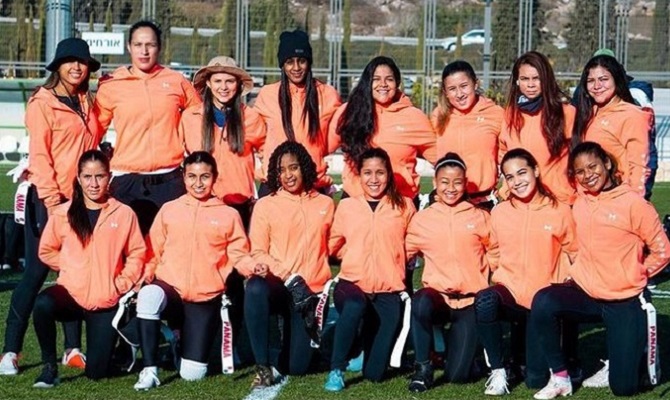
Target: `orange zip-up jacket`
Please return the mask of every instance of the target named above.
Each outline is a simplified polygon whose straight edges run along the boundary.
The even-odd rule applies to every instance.
[[[408,259],[420,253],[425,261],[422,278],[423,287],[429,287],[441,292],[445,301],[451,308],[458,309],[474,304],[474,296],[462,299],[450,298],[446,294],[472,295],[488,286],[489,267],[486,257],[487,249],[490,245],[490,216],[487,212],[474,206],[464,200],[453,207],[437,202],[419,212],[412,219],[408,228],[405,244]]]
[[[77,162],[81,154],[98,146],[104,133],[93,110],[89,107],[86,95],[80,95],[79,100],[82,110],[82,116],[63,103],[59,101],[55,95],[47,89],[39,88],[35,94],[29,99],[26,110],[25,121],[26,128],[29,134],[29,181],[35,185],[39,197],[44,203],[47,208],[60,204],[62,200],[72,198],[73,182],[77,174]]]
[[[450,118],[443,132],[437,132],[437,155],[438,159],[449,152],[455,152],[463,159],[467,167],[468,180],[466,189],[468,193],[475,193],[489,191],[495,188],[498,178],[498,139],[503,119],[503,109],[491,100],[482,96],[478,96],[478,100],[468,113],[463,113],[455,109],[451,111]],[[439,108],[435,108],[431,116],[433,126],[436,130]]]
[[[266,133],[265,125],[260,116],[255,110],[242,104],[242,120],[244,124],[244,134],[245,142],[243,154],[234,153],[230,148],[229,143],[224,139],[227,134],[225,125],[222,129],[214,125],[214,134],[212,154],[216,160],[219,174],[214,186],[214,194],[228,204],[241,204],[255,196],[254,172],[255,164],[254,154],[260,151],[265,141]],[[197,105],[187,109],[183,112],[180,124],[180,133],[184,139],[185,148],[188,153],[203,150],[202,133],[203,109],[202,105]]]
[[[578,255],[570,271],[571,278],[593,298],[607,300],[618,300],[630,298],[639,294],[645,288],[648,279],[662,270],[670,260],[670,244],[653,206],[625,183],[613,189],[595,196],[582,192],[574,204],[573,213],[577,226]],[[643,255],[645,244],[649,252],[647,256]]]
[[[353,283],[366,293],[379,293],[398,292],[405,289],[404,279],[406,262],[404,241],[408,225],[412,217],[416,212],[411,200],[405,197],[405,210],[394,208],[387,196],[382,197],[374,212],[363,195],[342,200],[338,205],[328,245],[330,254],[342,259],[339,277]]]
[[[422,157],[434,165],[437,157],[435,136],[430,121],[422,111],[413,106],[409,98],[403,94],[397,101],[385,107],[375,104],[375,111],[377,119],[376,130],[372,135],[371,146],[384,149],[388,153],[391,160],[396,184],[401,195],[411,198],[415,198],[419,191],[420,176],[416,171],[417,157]],[[351,168],[345,157],[344,168],[342,174],[343,190],[352,197],[363,195],[359,177],[355,170]],[[329,130],[328,148],[331,153],[341,145],[341,138],[337,130],[338,121],[349,103],[345,103],[338,109],[333,118]]]
[[[67,213],[71,203],[67,202],[57,207],[47,223],[40,239],[39,258],[52,269],[58,272],[57,284],[64,286],[79,305],[87,310],[106,309],[116,305],[120,297],[132,289],[141,279],[144,267],[146,246],[135,214],[130,207],[110,198],[102,209],[89,243],[84,248],[68,222]]]
[[[328,259],[328,236],[333,222],[334,204],[332,199],[315,191],[298,195],[293,195],[281,189],[276,194],[263,197],[255,204],[250,225],[251,255],[257,263],[267,264],[270,273],[285,281],[291,274],[298,274],[303,277],[312,291],[320,293],[331,275]],[[252,263],[246,263],[237,269],[245,276],[249,276],[253,273]]]
[[[152,275],[174,287],[182,299],[189,302],[204,302],[220,295],[226,290],[226,279],[237,263],[245,260],[249,255],[249,246],[240,217],[237,211],[225,205],[220,199],[213,197],[205,201],[200,201],[187,194],[167,203],[159,211],[151,228],[149,236],[152,250],[152,260],[147,263],[147,276]]]
[[[180,73],[161,66],[152,74],[143,78],[133,75],[127,66],[121,66],[111,73],[100,78],[95,104],[102,128],[106,130],[113,121],[116,132],[115,154],[111,160],[111,167],[114,171],[134,173],[143,173],[178,167],[184,158],[183,146],[178,133],[178,127],[182,111],[193,105],[200,104],[201,100],[190,82]]]
[[[649,174],[647,166],[649,147],[649,131],[652,118],[651,114],[632,104],[616,99],[604,107],[594,109],[594,115],[586,131],[585,141],[592,141],[598,143],[609,153],[614,157],[623,180],[643,197],[645,193],[645,182]]]
[[[318,181],[316,187],[326,187],[332,184],[332,179],[326,174],[327,166],[324,157],[329,154],[327,143],[328,124],[341,103],[340,96],[333,87],[317,80],[316,89],[318,94],[320,131],[318,139],[314,142],[310,141],[308,130],[308,120],[302,118],[306,100],[306,92],[304,88],[300,88],[290,83],[289,88],[291,94],[292,114],[292,124],[296,141],[304,146],[316,164]],[[268,163],[271,155],[280,144],[288,140],[283,127],[279,99],[280,81],[263,87],[260,91],[253,107],[263,118],[267,127],[267,136],[263,152],[261,178],[265,181],[267,174]]]
[[[491,250],[487,253],[493,273],[492,281],[503,285],[508,288],[519,305],[529,309],[534,295],[541,289],[553,283],[561,283],[568,272],[560,270],[566,267],[563,258],[567,255],[570,260],[574,260],[577,247],[575,236],[575,229],[570,207],[559,202],[555,208],[547,197],[541,203],[527,205],[515,200],[503,201],[491,211]]]
[[[538,163],[543,182],[556,197],[558,201],[571,206],[576,198],[576,190],[570,183],[568,177],[568,149],[570,145],[576,110],[572,105],[563,104],[564,119],[564,130],[567,141],[564,151],[558,159],[550,160],[550,153],[545,139],[542,133],[542,120],[543,110],[533,115],[526,113],[521,113],[523,120],[523,125],[521,131],[517,133],[505,122],[500,135],[499,150],[500,148],[499,162],[507,151],[517,148],[527,149],[534,157]],[[506,193],[509,191],[505,185]]]

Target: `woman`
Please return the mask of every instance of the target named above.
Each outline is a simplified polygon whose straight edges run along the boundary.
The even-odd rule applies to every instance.
[[[91,57],[87,43],[81,39],[69,38],[58,43],[55,59],[46,67],[50,73],[44,85],[37,88],[29,100],[26,110],[25,122],[30,140],[28,179],[31,184],[27,194],[25,233],[25,270],[18,285],[13,292],[7,317],[3,355],[0,361],[0,375],[14,375],[18,373],[17,355],[21,352],[25,335],[35,299],[50,269],[38,259],[38,245],[40,237],[48,218],[59,205],[73,197],[73,182],[77,176],[77,159],[87,150],[96,149],[102,138],[103,132],[92,109],[92,97],[89,90],[90,73],[98,70],[101,64]],[[64,364],[84,368],[85,359],[81,351],[79,323],[65,323],[65,341],[66,353],[63,358]]]
[[[567,161],[575,114],[575,109],[569,104],[568,99],[557,85],[551,65],[546,56],[536,51],[531,51],[518,58],[514,65],[510,79],[505,118],[499,142],[501,159],[507,151],[516,148],[523,148],[529,151],[538,162],[543,181],[547,187],[556,197],[559,202],[569,205],[573,205],[575,198],[575,190],[567,179]]]
[[[598,55],[589,60],[583,70],[579,84],[580,91],[577,102],[577,115],[575,121],[572,143],[574,147],[581,142],[590,141],[600,144],[607,153],[612,155],[621,175],[621,180],[642,196],[645,194],[645,182],[649,171],[647,164],[649,149],[649,139],[648,134],[651,122],[651,115],[637,107],[628,87],[628,82],[624,68],[615,58],[607,55]]]
[[[87,336],[87,359],[85,373],[88,378],[97,380],[110,376],[111,358],[117,335],[111,325],[119,299],[141,280],[146,247],[136,217],[131,209],[109,196],[110,169],[109,162],[102,152],[93,149],[83,153],[77,164],[78,173],[74,184],[72,200],[54,209],[41,238],[39,250],[39,258],[53,270],[59,272],[56,284],[42,291],[37,298],[33,315],[33,323],[42,354],[43,368],[33,387],[50,388],[58,383],[58,372],[56,354],[56,321],[85,321]]]
[[[129,28],[127,48],[131,58],[131,66],[122,66],[100,79],[95,104],[104,131],[113,121],[116,134],[115,148],[111,164],[113,175],[112,190],[118,200],[132,207],[138,216],[143,233],[147,234],[157,212],[163,204],[177,198],[185,193],[180,165],[184,158],[184,152],[178,129],[182,111],[201,102],[191,83],[187,81],[181,73],[158,64],[161,47],[161,31],[154,23],[140,20]]]
[[[254,102],[254,109],[261,115],[267,126],[267,136],[262,159],[262,183],[259,189],[259,197],[266,196],[271,191],[267,186],[269,170],[269,158],[280,144],[288,140],[298,142],[304,146],[315,163],[317,170],[317,180],[315,188],[323,192],[332,184],[332,180],[326,173],[327,165],[323,158],[328,154],[327,138],[328,126],[334,113],[341,103],[339,95],[333,87],[322,82],[313,77],[312,66],[313,62],[308,33],[297,30],[292,32],[287,31],[282,33],[279,38],[278,61],[281,73],[279,82],[263,86]]]
[[[185,158],[183,179],[187,194],[164,205],[157,215],[149,235],[153,256],[147,264],[145,275],[146,284],[139,292],[137,302],[137,314],[144,365],[134,390],[147,390],[160,385],[157,373],[158,353],[161,319],[168,319],[170,327],[179,331],[181,354],[179,373],[182,378],[189,381],[203,379],[207,372],[207,367],[221,309],[221,296],[226,290],[226,281],[234,266],[248,255],[248,243],[239,214],[212,194],[218,175],[217,163],[208,152],[196,151]]]
[[[308,371],[313,353],[311,342],[314,338],[314,295],[323,291],[324,286],[331,276],[328,260],[327,239],[333,219],[334,205],[332,199],[316,192],[317,176],[316,166],[305,147],[296,142],[287,141],[277,147],[270,158],[267,185],[271,193],[257,202],[252,217],[250,231],[251,254],[257,264],[254,268],[237,266],[241,273],[249,278],[246,285],[244,303],[244,316],[256,365],[256,375],[252,384],[253,388],[267,387],[275,383],[274,369],[286,371],[292,375],[305,375]],[[284,342],[279,360],[270,359],[269,332],[271,315],[282,315],[284,322]]]
[[[619,180],[614,160],[599,144],[584,141],[570,153],[569,168],[570,175],[583,189],[573,208],[574,219],[577,223],[578,256],[570,271],[570,280],[560,285],[553,285],[538,292],[533,300],[530,321],[531,327],[537,332],[540,345],[539,351],[531,356],[544,358],[552,372],[548,385],[535,395],[535,399],[550,399],[572,393],[572,388],[560,347],[559,320],[564,319],[580,322],[604,321],[607,335],[607,350],[609,358],[609,386],[615,396],[631,396],[639,392],[639,368],[642,364],[646,346],[647,322],[644,309],[648,299],[644,292],[648,279],[661,271],[668,263],[670,256],[667,252],[670,244],[653,206],[639,196],[639,192]]]
[[[334,291],[334,303],[339,315],[335,329],[330,372],[325,385],[326,391],[341,391],[344,387],[343,372],[346,368],[350,352],[360,324],[363,320],[364,361],[363,377],[374,382],[381,381],[389,361],[398,326],[401,320],[401,293],[404,289],[405,262],[404,239],[409,222],[415,211],[410,199],[402,196],[397,188],[389,156],[383,149],[371,148],[360,155],[357,171],[363,195],[344,199],[339,203],[328,245],[329,255],[342,259],[338,282]]]
[[[373,147],[382,148],[390,155],[395,183],[401,195],[416,200],[419,190],[420,177],[416,171],[417,157],[423,157],[433,165],[436,160],[436,141],[430,122],[421,110],[412,106],[410,99],[400,89],[401,77],[398,67],[390,57],[378,56],[371,60],[365,68],[356,86],[352,91],[347,102],[338,109],[329,128],[329,153],[341,146],[345,159],[344,169],[342,173],[343,189],[347,196],[355,197],[364,194],[356,168],[361,161],[362,153]]]
[[[405,244],[408,259],[418,254],[422,255],[425,261],[423,276],[423,287],[412,297],[412,332],[415,355],[415,372],[410,381],[409,388],[410,392],[424,392],[433,385],[433,371],[430,360],[433,326],[450,323],[447,360],[445,375],[447,382],[460,383],[468,381],[477,348],[477,336],[474,303],[475,294],[488,286],[489,267],[486,258],[487,249],[490,245],[490,218],[489,213],[476,207],[467,200],[466,164],[456,153],[448,153],[436,163],[434,182],[436,190],[437,201],[428,208],[421,211],[412,219],[408,228]]]
[[[479,93],[478,80],[471,65],[464,61],[458,60],[447,65],[442,72],[441,88],[437,106],[433,112],[431,120],[437,136],[437,155],[452,152],[460,155],[468,167],[468,175],[466,191],[471,203],[490,210],[495,204],[493,193],[496,187],[498,175],[498,138],[503,117],[503,109]]]
[[[503,395],[508,393],[506,371],[503,366],[502,343],[502,320],[515,321],[525,326],[533,297],[539,290],[553,283],[562,282],[567,272],[561,261],[562,256],[573,260],[575,253],[574,224],[569,206],[559,202],[543,185],[537,161],[526,149],[517,148],[506,153],[501,162],[502,173],[510,191],[510,197],[493,209],[491,216],[491,235],[492,249],[488,253],[494,285],[477,293],[475,300],[475,308],[479,336],[487,355],[488,362],[492,372],[486,383],[485,395]],[[527,354],[526,363],[526,384],[530,387],[540,387],[546,382],[544,364],[540,358],[529,356],[537,350],[538,342],[534,331],[530,328],[526,335]]]
[[[222,55],[212,59],[206,67],[199,69],[194,78],[194,86],[203,99],[204,105],[195,105],[184,111],[180,125],[180,133],[184,138],[187,153],[203,150],[211,153],[215,158],[218,168],[226,173],[219,176],[214,184],[213,193],[226,204],[234,208],[240,213],[244,226],[248,229],[255,194],[254,171],[254,153],[258,153],[264,144],[266,132],[265,126],[258,112],[242,103],[242,98],[252,90],[253,84],[251,76],[237,65],[234,59]]]

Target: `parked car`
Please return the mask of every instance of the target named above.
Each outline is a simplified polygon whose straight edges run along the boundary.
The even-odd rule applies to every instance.
[[[461,37],[461,41],[463,46],[467,45],[476,44],[484,44],[485,38],[485,29],[474,29],[464,33]],[[456,36],[444,38],[441,46],[445,49],[450,52],[454,51],[456,48],[458,37]]]

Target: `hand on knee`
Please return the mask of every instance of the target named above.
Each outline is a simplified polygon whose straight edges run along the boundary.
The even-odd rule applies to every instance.
[[[148,285],[143,287],[138,294],[137,305],[137,317],[141,319],[154,320],[160,320],[160,314],[166,306],[167,302],[165,293],[161,287],[157,285]]]
[[[182,359],[179,373],[180,373],[181,378],[187,381],[195,381],[203,379],[206,375],[207,371],[207,364],[187,359]]]

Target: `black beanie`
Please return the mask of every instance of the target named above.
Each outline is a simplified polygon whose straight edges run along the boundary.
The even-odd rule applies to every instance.
[[[296,30],[292,32],[286,31],[281,34],[278,52],[278,58],[279,66],[282,68],[286,60],[292,57],[299,57],[307,59],[310,65],[312,64],[312,49],[309,43],[309,37],[304,31]]]

